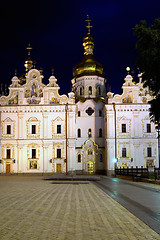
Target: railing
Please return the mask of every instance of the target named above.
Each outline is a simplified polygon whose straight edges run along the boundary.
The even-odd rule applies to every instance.
[[[154,176],[156,180],[160,180],[160,168],[155,168],[154,166]]]
[[[126,176],[136,177],[143,178],[149,178],[149,174],[148,167],[146,168],[140,167],[142,168],[135,167],[137,168],[130,167],[132,168],[123,168],[119,167],[121,168],[115,168],[115,175]]]

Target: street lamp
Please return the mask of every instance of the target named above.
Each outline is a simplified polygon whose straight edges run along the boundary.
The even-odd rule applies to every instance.
[[[157,139],[158,137],[158,155],[159,169],[160,167],[160,122],[158,121],[155,122],[155,127],[157,131],[158,135]]]

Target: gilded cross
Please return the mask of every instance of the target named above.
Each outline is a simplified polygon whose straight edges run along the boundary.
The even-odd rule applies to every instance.
[[[88,34],[90,34],[90,30],[92,27],[90,23],[92,21],[89,19],[89,15],[87,15],[87,19],[85,21],[89,24],[85,27],[88,29]]]
[[[30,50],[32,50],[32,47],[30,45],[30,43],[29,43],[26,49],[28,50],[28,56],[30,56]]]

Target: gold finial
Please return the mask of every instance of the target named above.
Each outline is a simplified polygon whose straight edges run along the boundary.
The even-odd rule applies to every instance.
[[[130,67],[127,67],[126,70],[129,75],[130,69]]]
[[[17,68],[15,68],[15,76],[17,76],[17,72],[18,72]]]
[[[54,68],[51,68],[52,77],[54,74]]]
[[[30,56],[30,52],[32,49],[31,45],[29,44],[31,43],[29,43],[26,49],[28,50],[28,56]]]
[[[28,55],[27,60],[26,60],[24,65],[26,69],[26,76],[28,72],[28,71],[32,69],[33,65],[33,62],[30,57],[30,50],[32,50],[32,47],[30,45],[29,43],[26,49],[28,50]]]
[[[88,34],[90,34],[90,30],[92,27],[90,23],[92,21],[89,19],[89,15],[87,15],[87,19],[85,21],[89,24],[85,27],[88,29]]]

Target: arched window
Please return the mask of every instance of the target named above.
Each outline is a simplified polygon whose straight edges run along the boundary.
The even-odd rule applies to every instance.
[[[102,128],[100,128],[99,131],[99,137],[102,137]]]
[[[77,132],[77,137],[80,138],[81,136],[81,129],[78,129]]]
[[[101,87],[99,85],[98,90],[98,95],[101,96]]]
[[[83,94],[83,90],[81,86],[80,88],[80,96],[84,95]]]
[[[99,155],[100,159],[99,158],[100,162],[103,162],[103,158],[102,154]]]
[[[89,95],[92,95],[92,86],[89,86],[88,91]]]
[[[82,162],[81,161],[81,154],[78,154],[78,163]]]
[[[91,137],[92,136],[92,132],[91,129],[88,129],[88,137]]]

